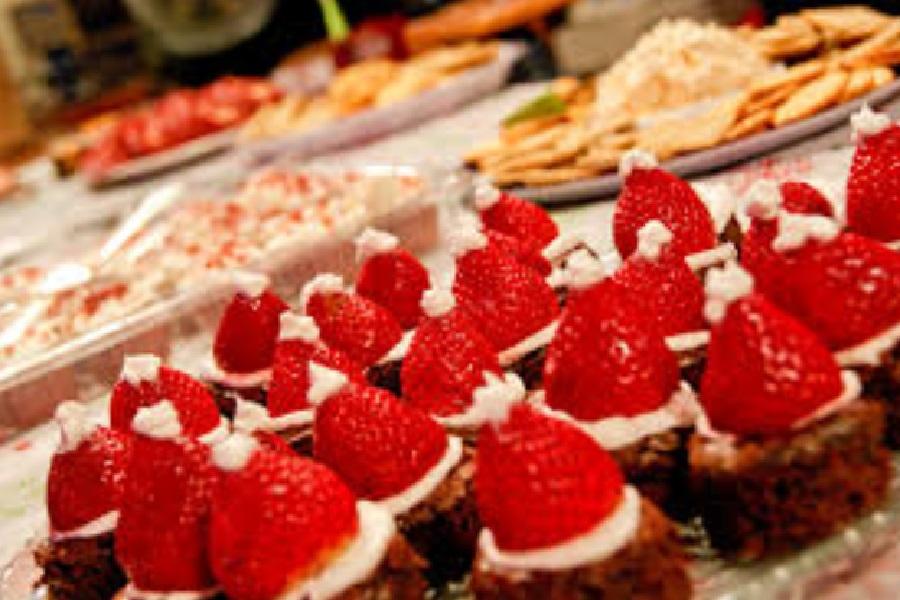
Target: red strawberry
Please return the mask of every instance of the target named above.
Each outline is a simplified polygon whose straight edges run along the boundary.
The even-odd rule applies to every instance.
[[[345,353],[362,367],[369,367],[384,357],[402,338],[403,330],[393,315],[386,309],[367,298],[340,290],[339,277],[325,275],[315,279],[306,287],[301,301],[306,313],[313,317],[321,333],[322,340],[329,346]]]
[[[782,282],[787,292],[778,298],[783,308],[802,321],[822,338],[830,348],[837,350],[857,345],[867,340],[900,322],[900,254],[870,239],[851,233],[844,233],[828,243],[810,243],[798,250],[787,254],[788,263]]]
[[[266,279],[262,276],[251,276],[247,281],[246,289],[238,292],[226,309],[219,323],[214,343],[213,352],[219,368],[228,373],[254,373],[271,367],[274,348],[278,335],[280,314],[289,308],[277,295],[265,289]]]
[[[858,127],[860,119],[874,121],[868,135],[861,135],[853,160],[847,186],[847,224],[850,229],[860,234],[882,241],[894,241],[900,239],[900,126],[891,122],[887,115],[877,115],[869,111],[867,115],[864,108],[862,113],[854,117],[854,125]]]
[[[644,315],[655,319],[662,334],[666,336],[705,329],[705,324],[702,313],[704,300],[704,293],[700,281],[687,265],[682,257],[671,252],[665,246],[666,242],[647,244],[642,240],[638,252],[633,255],[614,273],[612,280],[633,306]],[[651,232],[655,223],[664,234],[671,235],[659,221],[652,221],[641,229],[639,236]],[[646,257],[640,250],[647,247]],[[671,238],[664,236],[662,240]]]
[[[464,312],[454,307],[454,297],[447,291],[428,291],[423,298],[427,315],[417,329],[401,368],[401,386],[405,400],[423,412],[438,416],[449,416],[464,412],[471,404],[474,390],[484,384],[484,372],[490,372],[500,374],[501,370],[496,352]]]
[[[781,205],[784,210],[795,214],[818,215],[829,217],[834,217],[834,212],[832,204],[818,189],[806,182],[785,182],[779,186],[781,197]]]
[[[367,229],[357,241],[357,252],[364,261],[357,279],[356,288],[357,293],[384,307],[394,315],[404,329],[413,329],[421,317],[420,301],[423,293],[430,286],[429,275],[424,266],[407,250],[396,247],[397,239],[389,234]]]
[[[59,406],[56,413],[61,432],[62,444],[51,462],[47,484],[47,505],[51,527],[54,532],[65,533],[88,524],[120,508],[125,472],[131,452],[131,435],[103,427],[93,427],[85,421],[84,407],[76,403],[68,402]]]
[[[569,423],[540,413],[527,404],[518,404],[511,409],[507,421],[498,426],[484,425],[479,437],[475,479],[476,499],[481,518],[500,550],[521,551],[545,548],[566,542],[593,529],[606,519],[619,504],[623,495],[623,478],[613,459],[588,435]]]
[[[334,470],[360,498],[379,500],[401,493],[420,480],[441,461],[448,447],[448,438],[442,427],[425,414],[399,400],[388,391],[370,386],[348,386],[326,400],[316,411],[313,431],[315,458]]]
[[[613,282],[607,280],[580,295],[577,303],[567,309],[556,335],[548,348],[544,371],[544,381],[547,405],[562,410],[581,420],[592,421],[615,416],[633,416],[655,410],[665,404],[676,390],[679,382],[679,371],[676,357],[668,348],[655,322],[636,311],[631,298],[621,292]]]
[[[472,239],[460,240],[453,291],[461,308],[467,312],[496,350],[501,351],[511,347],[549,325],[559,315],[559,306],[554,292],[537,272],[520,264],[512,257],[487,242],[487,238],[479,232],[471,230],[461,234]]]
[[[245,600],[272,600],[307,578],[318,574],[353,539],[359,528],[356,503],[352,492],[327,468],[305,458],[257,449],[241,469],[225,471],[214,497],[210,530],[210,556],[212,568],[227,597]]]
[[[690,185],[674,175],[654,166],[647,158],[629,153],[623,160],[623,173],[624,183],[616,205],[613,221],[615,243],[621,257],[629,257],[637,248],[637,231],[648,222],[655,219],[660,221],[675,235],[670,249],[675,253],[683,256],[712,248],[717,243],[713,221],[709,211]],[[634,168],[628,168],[631,163],[635,163]]]
[[[746,283],[718,287],[720,291],[727,291],[726,304],[715,298],[714,291],[723,272],[714,271],[709,276],[707,286],[711,299],[707,306],[707,315],[715,322],[707,352],[707,367],[701,383],[701,400],[711,424],[715,429],[742,435],[772,435],[788,431],[799,421],[826,403],[837,398],[843,389],[841,374],[832,356],[816,335],[790,316],[782,312],[759,294],[743,295],[753,284],[745,273]],[[735,268],[729,275],[743,272]],[[712,311],[714,299],[718,303]]]
[[[487,237],[490,245],[494,245],[499,249],[515,258],[518,262],[524,266],[532,268],[542,276],[545,277],[552,271],[552,264],[542,255],[540,247],[526,241],[524,242],[511,236],[492,230],[488,230],[484,233]]]
[[[132,460],[128,467],[120,518],[116,533],[116,556],[137,589],[155,592],[208,590],[216,585],[208,561],[209,514],[212,494],[218,479],[218,473],[211,463],[209,446],[193,440],[157,439],[139,434],[135,440]]]
[[[296,337],[292,339],[282,339],[276,346],[273,372],[267,402],[270,415],[275,417],[310,408],[307,397],[310,384],[309,371],[309,362],[315,362],[341,372],[358,384],[366,381],[363,373],[355,363],[344,353],[330,348],[318,339],[318,331],[308,317],[296,317],[292,315],[285,320],[296,319],[310,328],[313,335],[303,339]]]
[[[558,227],[543,208],[531,202],[516,197],[506,192],[489,192],[480,196],[476,201],[480,217],[484,227],[516,238],[539,250],[543,248],[555,239],[559,233]]]
[[[183,433],[188,436],[197,437],[209,433],[219,426],[221,419],[216,403],[203,384],[180,371],[159,365],[159,359],[151,355],[140,355],[126,358],[122,376],[113,389],[110,404],[110,421],[113,428],[123,431],[130,431],[131,423],[139,408],[152,406],[164,399],[170,401],[175,406],[182,424]]]

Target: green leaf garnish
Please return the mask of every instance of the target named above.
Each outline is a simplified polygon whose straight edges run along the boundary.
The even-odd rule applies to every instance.
[[[548,91],[521,106],[503,120],[502,124],[507,127],[522,122],[542,117],[555,116],[564,114],[568,107],[565,101],[556,94],[548,90]]]
[[[333,42],[342,42],[346,40],[350,33],[350,29],[346,19],[337,0],[318,0],[323,17],[328,39]]]

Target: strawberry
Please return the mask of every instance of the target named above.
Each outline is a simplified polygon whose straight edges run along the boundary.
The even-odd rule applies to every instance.
[[[633,306],[644,315],[655,319],[662,334],[666,336],[705,329],[705,324],[702,314],[704,295],[701,283],[682,258],[668,250],[667,241],[652,243],[642,238],[639,243],[639,249],[614,273],[612,280]],[[659,221],[651,221],[639,231],[639,238],[654,230],[653,225],[659,226],[659,232],[664,234],[662,240],[671,240],[671,233]],[[648,252],[642,253],[643,248]]]
[[[171,401],[179,414],[184,434],[193,437],[198,437],[211,432],[220,424],[221,418],[216,403],[204,385],[183,372],[159,365],[159,359],[151,355],[141,355],[126,358],[122,376],[113,389],[110,401],[110,421],[113,428],[122,431],[130,431],[132,420],[140,408],[152,406],[164,399]]]
[[[271,367],[275,343],[278,337],[279,315],[289,308],[278,296],[264,288],[266,282],[265,278],[259,279],[260,286],[247,276],[249,285],[235,295],[226,309],[219,323],[214,342],[213,353],[219,368],[228,373],[254,373]]]
[[[782,307],[815,331],[835,351],[862,343],[900,322],[900,254],[870,239],[851,233],[843,233],[830,242],[808,244],[798,250],[787,253],[787,264],[782,282],[787,291],[778,298]]]
[[[218,472],[211,463],[209,446],[193,440],[150,437],[142,434],[136,436],[132,459],[127,470],[121,513],[116,533],[116,557],[138,590],[159,592],[208,590],[216,585],[208,561],[209,514],[212,494],[217,484]]]
[[[461,308],[468,313],[477,327],[481,329],[497,351],[509,348],[541,330],[552,322],[559,314],[559,306],[554,292],[537,272],[520,264],[512,257],[487,242],[487,238],[482,233],[472,230],[461,234],[470,237],[471,247],[465,247],[467,242],[459,239],[453,292]]]
[[[315,458],[331,468],[346,482],[358,497],[375,500],[381,500],[401,493],[420,480],[441,460],[448,448],[448,438],[442,427],[424,413],[402,402],[386,390],[363,385],[348,386],[325,401],[316,411],[313,431]]]
[[[227,597],[245,600],[269,600],[279,597],[304,579],[318,574],[356,534],[359,528],[356,504],[353,494],[337,476],[325,467],[305,458],[256,449],[241,468],[225,470],[213,499],[210,532],[210,560],[213,570]]]
[[[310,362],[315,362],[344,373],[354,382],[361,383],[366,381],[363,372],[345,353],[330,348],[317,339],[317,334],[314,339],[282,339],[276,346],[272,377],[267,402],[270,415],[276,417],[300,410],[310,409],[307,396],[310,384],[309,367]]]
[[[123,492],[125,471],[130,457],[132,441],[129,434],[108,428],[92,426],[85,422],[84,406],[68,402],[58,406],[56,420],[60,424],[62,444],[52,459],[47,482],[47,507],[52,531],[63,533],[82,527],[110,513],[119,509]]]
[[[389,311],[368,298],[336,289],[339,278],[333,280],[320,276],[307,285],[301,300],[306,313],[314,319],[321,333],[322,340],[329,346],[345,353],[363,368],[371,366],[387,355],[402,338],[403,331],[397,320]]]
[[[397,239],[389,234],[368,229],[357,240],[357,254],[364,260],[356,284],[356,292],[390,311],[404,329],[411,329],[416,326],[421,316],[420,302],[422,294],[430,287],[429,275],[424,266],[409,251],[397,247]]]
[[[548,349],[544,370],[546,401],[549,406],[566,412],[579,420],[594,421],[615,416],[630,417],[652,411],[664,405],[676,390],[679,382],[679,371],[676,357],[668,348],[656,323],[636,309],[629,294],[623,294],[617,283],[607,280],[580,295],[577,302],[568,308]]]
[[[784,210],[796,214],[819,215],[829,217],[834,217],[834,210],[830,201],[815,187],[805,182],[784,182],[779,186],[781,197],[781,205]]]
[[[781,311],[758,293],[752,293],[752,279],[736,266],[710,272],[707,281],[707,314],[714,323],[707,352],[707,367],[701,383],[701,402],[713,427],[718,430],[743,435],[773,435],[789,431],[797,422],[840,395],[843,388],[841,374],[831,354],[815,334],[792,317]]]
[[[894,123],[885,115],[878,115],[864,109],[862,113],[854,116],[854,126],[857,130],[866,129],[858,132],[859,141],[854,155],[847,186],[847,222],[848,228],[862,235],[886,242],[900,239],[900,126]],[[872,121],[870,127],[860,121]]]
[[[549,260],[542,255],[540,247],[528,241],[522,241],[517,238],[492,230],[487,230],[485,234],[489,240],[489,244],[512,256],[522,265],[533,269],[544,278],[552,272],[552,266]]]
[[[613,219],[614,239],[620,255],[627,258],[637,249],[637,234],[639,229],[653,219],[661,221],[674,235],[670,250],[683,256],[712,248],[716,242],[715,228],[709,211],[690,185],[674,175],[655,166],[655,160],[648,156],[626,153],[621,168],[624,183],[616,205]]]
[[[482,194],[475,200],[481,221],[486,229],[496,231],[518,239],[529,246],[541,250],[556,238],[559,233],[558,227],[545,210],[538,205],[505,192],[492,191]]]
[[[546,548],[566,542],[593,529],[606,519],[619,504],[623,495],[623,478],[613,459],[590,437],[574,425],[538,412],[528,404],[517,404],[510,410],[507,421],[498,426],[484,425],[479,435],[475,480],[476,500],[481,519],[501,550],[522,551]]]
[[[449,292],[433,290],[425,293],[423,300],[426,316],[417,329],[401,368],[401,386],[405,400],[420,410],[432,415],[447,416],[462,413],[471,405],[473,392],[484,383],[484,372],[500,374],[501,370],[496,352],[466,314],[454,306],[456,301]]]

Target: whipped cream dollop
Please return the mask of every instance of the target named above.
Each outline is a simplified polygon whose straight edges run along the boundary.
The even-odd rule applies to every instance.
[[[463,455],[463,444],[461,439],[452,435],[447,438],[447,447],[442,457],[423,477],[403,491],[387,498],[378,501],[377,503],[393,515],[404,514],[428,498],[447,477],[452,470],[458,465]]]
[[[630,484],[623,487],[621,500],[613,512],[591,530],[568,541],[546,548],[523,551],[505,551],[498,547],[489,528],[483,529],[478,542],[482,557],[494,572],[558,571],[572,569],[602,561],[610,557],[623,548],[636,537],[640,524],[641,502],[640,494]]]
[[[692,271],[698,272],[713,266],[720,265],[737,258],[737,251],[733,244],[729,243],[724,243],[709,249],[691,254],[685,257],[685,262]]]
[[[225,417],[221,417],[218,424],[213,429],[197,438],[199,442],[211,446],[217,444],[227,438],[231,432],[231,423]]]
[[[373,256],[389,252],[395,250],[399,244],[398,238],[390,233],[368,227],[355,239],[356,257],[358,262],[362,262]]]
[[[542,250],[542,256],[549,261],[553,262],[558,260],[574,250],[581,245],[586,245],[584,237],[580,234],[573,232],[561,233]]]
[[[488,244],[488,239],[484,233],[478,228],[469,223],[461,223],[458,228],[450,233],[448,241],[449,249],[451,255],[456,258],[462,257],[469,252],[486,248]]]
[[[425,315],[432,318],[437,318],[445,315],[452,311],[456,305],[456,301],[454,295],[447,289],[433,288],[424,292],[421,300],[420,305]]]
[[[665,337],[666,346],[673,352],[678,353],[691,351],[708,345],[710,338],[710,332],[705,330],[700,330],[686,332]]]
[[[138,386],[142,382],[153,382],[157,381],[160,367],[161,367],[161,359],[157,356],[151,354],[127,355],[123,363],[121,378],[134,386]]]
[[[713,323],[717,323],[723,319],[729,305],[739,299],[750,294],[753,290],[754,281],[749,273],[733,262],[729,262],[720,268],[713,268],[708,272],[705,283],[706,301],[704,308],[704,314],[707,320]]]
[[[895,348],[900,340],[900,322],[864,342],[852,347],[841,350],[835,353],[835,358],[839,365],[846,367],[877,366],[881,364],[884,354]]]
[[[308,401],[311,405],[316,406],[320,405],[343,389],[349,382],[348,376],[341,372],[311,361],[308,367],[310,384],[308,392]]]
[[[81,526],[71,530],[63,531],[57,531],[55,530],[51,532],[51,539],[56,542],[74,539],[85,539],[97,537],[114,531],[117,525],[120,514],[118,510],[113,510]]]
[[[485,371],[484,376],[485,384],[474,391],[472,404],[462,413],[454,415],[433,418],[445,427],[454,428],[475,428],[487,423],[499,423],[505,420],[510,408],[515,404],[524,400],[526,393],[524,385],[519,377],[512,373],[505,373],[502,377],[494,373]]]
[[[535,333],[522,340],[513,346],[499,353],[498,358],[501,365],[505,367],[511,365],[517,361],[535,350],[549,345],[555,336],[559,326],[559,320],[555,320]]]
[[[259,447],[259,444],[255,438],[243,432],[235,432],[212,447],[212,455],[213,463],[220,469],[227,472],[237,472],[243,470]]]
[[[620,416],[607,418],[592,422],[579,422],[580,427],[585,430],[601,445],[608,451],[617,450],[631,445],[647,437],[677,428],[693,425],[700,411],[696,396],[690,386],[685,382],[681,382],[680,386],[672,395],[667,403],[656,410],[629,417]]]
[[[358,532],[353,541],[317,575],[294,584],[276,598],[279,600],[330,600],[369,578],[376,570],[384,558],[391,540],[396,532],[396,526],[390,513],[376,504],[366,501],[357,501]]]
[[[865,102],[858,112],[854,113],[851,117],[851,126],[853,133],[853,139],[856,143],[866,137],[876,135],[886,130],[891,124],[891,119],[889,115],[873,111],[869,105]]]
[[[652,261],[658,260],[662,249],[673,240],[673,234],[661,221],[653,219],[649,221],[640,228],[638,232],[638,241],[637,254],[646,259]]]
[[[182,429],[177,411],[171,401],[164,399],[152,406],[139,408],[132,422],[132,428],[135,432],[154,439],[163,440],[174,440],[181,435]]]
[[[781,207],[782,197],[779,184],[773,180],[763,179],[755,182],[751,187],[747,193],[744,206],[744,211],[749,217],[764,220],[774,220],[778,215]]]
[[[620,160],[618,168],[618,173],[621,178],[627,178],[636,168],[645,169],[650,169],[658,167],[658,162],[655,156],[651,153],[636,147],[625,152]]]
[[[611,274],[609,265],[596,258],[587,249],[578,249],[566,259],[564,267],[556,267],[547,279],[547,284],[554,288],[568,288],[578,290],[587,289],[598,283]]]
[[[65,453],[73,451],[86,439],[91,435],[98,425],[89,420],[86,407],[74,401],[68,401],[59,405],[55,412],[55,419],[60,431],[60,442],[57,453]]]
[[[318,327],[312,317],[305,315],[299,315],[289,311],[285,311],[280,316],[279,341],[298,340],[311,344],[315,343],[319,340],[320,332]]]
[[[344,281],[341,276],[333,273],[323,273],[318,275],[311,280],[302,288],[300,296],[300,304],[301,310],[306,311],[308,303],[312,296],[319,294],[325,294],[340,293],[345,291]]]
[[[819,215],[811,215],[795,214],[784,211],[780,211],[778,218],[778,233],[772,243],[772,248],[780,253],[801,248],[811,240],[826,242],[836,239],[840,232],[840,227],[833,219]]]
[[[231,276],[234,284],[239,292],[249,297],[254,298],[261,296],[266,289],[270,286],[270,281],[269,277],[261,273],[246,271],[234,271]]]
[[[479,211],[484,211],[489,209],[498,203],[501,197],[501,192],[496,187],[485,181],[477,185],[475,190],[474,199],[475,208]]]

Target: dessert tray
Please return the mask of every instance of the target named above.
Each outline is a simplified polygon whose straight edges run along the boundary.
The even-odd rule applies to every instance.
[[[282,292],[291,295],[324,264],[345,275],[354,267],[352,238],[368,225],[390,230],[420,252],[437,243],[437,211],[430,188],[438,184],[427,175],[404,167],[373,167],[352,170],[270,171],[252,179],[230,199],[185,201],[127,245],[120,259],[108,266],[119,274],[109,280],[100,277],[99,299],[106,299],[111,290],[119,290],[86,323],[81,300],[72,305],[66,325],[40,326],[45,331],[8,349],[0,375],[0,432],[9,433],[47,419],[57,403],[68,398],[92,398],[98,384],[112,380],[124,354],[142,350],[166,354],[181,330],[193,331],[215,315],[222,300],[233,291],[230,269],[249,268],[267,273]],[[173,229],[185,229],[190,225],[194,231],[184,233],[184,238],[199,239],[206,249],[183,246],[172,252]],[[236,253],[217,245],[240,225],[242,238],[251,241]],[[116,302],[123,285],[127,293]],[[156,281],[147,288],[148,277]]]

